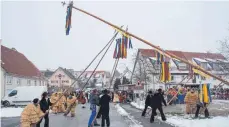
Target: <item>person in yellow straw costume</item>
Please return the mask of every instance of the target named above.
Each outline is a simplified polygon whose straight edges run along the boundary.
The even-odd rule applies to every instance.
[[[76,97],[75,97],[73,93],[72,93],[68,96],[67,101],[67,109],[65,113],[64,112],[64,116],[66,116],[70,113],[69,112],[71,113],[71,117],[74,117],[75,115],[75,110],[76,106],[78,103],[78,101]]]
[[[59,98],[58,97],[58,93],[53,93],[51,97],[50,101],[52,104],[52,110],[54,114],[55,112],[55,115],[58,111],[57,112],[58,108],[58,102],[57,102]]]
[[[117,92],[114,94],[114,98],[113,101],[114,103],[118,103],[119,101],[119,96]]]
[[[47,109],[46,113],[43,113],[40,108],[39,101],[38,97],[37,99],[36,97],[33,101],[33,103],[27,105],[24,109],[21,114],[20,123],[20,127],[36,127],[36,125],[45,114],[49,112],[48,111]]]
[[[185,98],[184,102],[185,100],[186,108],[186,113],[189,114],[193,114],[196,108],[196,106],[198,99],[198,95],[192,88],[191,91],[186,94]]]
[[[63,93],[61,92],[58,93],[58,98],[60,98],[59,102],[58,102],[58,113],[62,113],[65,112],[65,103],[66,103],[66,97],[63,95]],[[61,98],[60,97],[61,97]]]

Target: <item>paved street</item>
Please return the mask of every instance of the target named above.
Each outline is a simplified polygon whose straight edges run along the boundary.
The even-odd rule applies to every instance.
[[[50,127],[87,127],[87,124],[90,114],[89,106],[87,104],[86,108],[82,109],[80,104],[76,109],[76,117],[73,118],[69,116],[70,117],[64,117],[63,114],[59,114],[55,115],[54,114],[50,114]],[[110,104],[110,113],[111,127],[128,127],[128,126],[121,116],[117,112],[113,104]],[[14,118],[2,118],[1,125],[1,127],[18,127],[20,117],[16,117]],[[98,120],[99,124],[101,120],[99,118]]]
[[[129,113],[130,113],[131,116],[135,116],[134,117],[137,121],[141,122],[141,124],[145,127],[153,127],[151,126],[156,127],[172,127],[172,126],[160,121],[161,120],[155,119],[155,122],[154,123],[150,123],[150,116],[142,117],[141,115],[142,111],[131,106],[132,105],[126,104],[121,104],[122,107]]]

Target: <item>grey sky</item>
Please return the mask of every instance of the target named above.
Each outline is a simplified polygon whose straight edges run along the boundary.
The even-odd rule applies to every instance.
[[[14,47],[20,52],[24,54],[40,69],[47,69],[45,68],[55,69],[60,66],[77,70],[83,69],[91,60],[95,55],[108,41],[113,36],[114,30],[105,24],[77,11],[73,10],[72,25],[69,36],[65,36],[65,25],[66,7],[62,7],[61,2],[43,2],[2,2],[2,24],[1,31],[2,39],[2,44],[8,47]],[[217,51],[219,44],[216,40],[221,40],[229,34],[228,27],[229,29],[229,2],[143,2],[122,2],[74,2],[76,6],[99,16],[117,25],[128,25],[131,32],[165,49],[202,52],[211,51]],[[113,57],[114,44],[99,68],[100,69],[111,71],[114,61]],[[132,38],[133,48],[151,48]],[[128,55],[129,59],[125,60],[120,61],[130,66],[131,55],[133,51],[130,51]]]

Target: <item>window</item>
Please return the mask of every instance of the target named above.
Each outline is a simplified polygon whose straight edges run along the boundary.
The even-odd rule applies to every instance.
[[[8,96],[11,97],[17,95],[17,90],[13,90]]]
[[[21,83],[21,79],[18,79],[17,81],[17,85],[20,85]]]
[[[69,83],[69,80],[62,80],[62,83]]]
[[[201,80],[206,80],[206,78],[202,76],[201,75]]]
[[[58,83],[58,80],[52,80],[51,83]]]
[[[35,87],[37,85],[37,81],[35,79],[34,83]]]
[[[174,80],[174,76],[171,76],[171,80],[173,81]]]
[[[31,80],[27,80],[27,84],[30,85],[31,84]]]
[[[7,76],[7,84],[12,84],[13,77],[9,76]]]

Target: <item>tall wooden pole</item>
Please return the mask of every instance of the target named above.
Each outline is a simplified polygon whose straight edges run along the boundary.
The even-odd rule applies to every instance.
[[[97,19],[108,25],[113,27],[123,32],[124,33],[125,33],[130,36],[131,36],[136,39],[143,42],[144,43],[150,46],[156,50],[156,51],[164,53],[163,55],[180,60],[180,61],[189,65],[196,69],[201,71],[206,74],[224,83],[229,86],[229,82],[217,76],[206,71],[202,68],[200,66],[196,65],[191,62],[188,61],[173,54],[166,51],[165,51],[159,47],[154,45],[148,41],[141,38],[131,33],[126,31],[115,25],[101,18],[86,11],[81,9],[74,6],[71,7],[73,8],[88,15]]]

